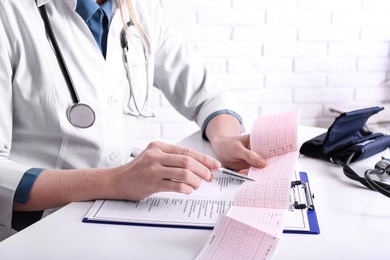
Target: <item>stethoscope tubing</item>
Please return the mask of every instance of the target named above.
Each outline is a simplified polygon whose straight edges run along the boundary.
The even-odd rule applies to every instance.
[[[42,17],[44,21],[45,27],[51,42],[55,51],[59,57],[58,60],[59,63],[62,71],[67,82],[68,87],[74,103],[79,103],[80,101],[78,94],[74,86],[74,84],[68,68],[64,60],[64,57],[55,36],[52,28],[51,23],[46,10],[45,5],[43,5],[39,7],[39,9]]]
[[[39,10],[44,21],[45,27],[56,54],[62,71],[67,83],[68,88],[72,98],[73,104],[67,111],[67,117],[70,123],[74,126],[80,128],[89,128],[94,124],[96,117],[94,110],[88,105],[80,102],[80,99],[68,68],[66,64],[61,50],[55,36],[49,19],[46,10],[45,5],[39,6]]]
[[[47,32],[55,52],[61,69],[65,78],[73,103],[73,105],[67,110],[67,118],[72,125],[79,128],[89,128],[94,124],[96,117],[94,110],[89,105],[80,102],[79,96],[63,55],[55,36],[44,4],[38,8],[44,22],[46,31]],[[141,109],[139,107],[135,95],[127,57],[128,43],[126,30],[123,29],[121,33],[121,43],[123,50],[124,62],[127,75],[130,92],[136,111],[137,112],[131,111],[128,109],[124,110],[125,113],[134,116],[147,118],[156,116],[152,113],[148,114],[146,111],[148,107],[150,90],[149,58],[150,54],[146,52],[146,48],[144,45],[144,51],[147,86],[144,103]],[[145,32],[143,31],[143,36],[145,37],[146,43],[143,42],[143,45],[147,44],[148,49],[150,52],[150,45]],[[134,24],[130,20],[127,24],[128,27]]]
[[[147,109],[148,109],[151,85],[150,82],[150,54],[147,50],[150,50],[149,41],[144,30],[142,33],[146,41],[143,45],[147,45],[148,48],[143,47],[143,52],[145,60],[146,77],[146,81],[147,87],[144,101],[143,105],[141,109],[139,108],[138,103],[135,96],[135,92],[133,86],[133,81],[130,72],[128,61],[127,53],[129,48],[128,44],[127,34],[126,30],[123,29],[120,36],[121,40],[121,46],[123,50],[123,56],[124,64],[126,71],[130,93],[135,106],[136,112],[131,111],[128,109],[124,110],[124,113],[137,117],[141,116],[145,118],[155,117],[154,113],[147,113]],[[134,26],[133,22],[129,21],[126,25],[127,27]]]

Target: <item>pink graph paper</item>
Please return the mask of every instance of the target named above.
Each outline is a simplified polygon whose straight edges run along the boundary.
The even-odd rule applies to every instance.
[[[243,183],[235,196],[235,204],[226,215],[221,216],[208,241],[197,258],[202,260],[257,259],[267,259],[271,258],[283,230],[283,217],[288,207],[291,179],[298,153],[297,148],[297,127],[300,115],[299,111],[261,117],[256,120],[251,131],[251,149],[263,157],[267,159],[267,167],[262,169],[250,167],[249,176],[257,181]]]

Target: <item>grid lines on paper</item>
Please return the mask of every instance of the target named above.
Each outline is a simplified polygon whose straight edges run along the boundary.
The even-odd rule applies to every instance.
[[[267,258],[273,250],[276,243],[277,238],[274,236],[247,225],[241,222],[225,216],[223,216],[218,226],[218,228],[214,234],[207,250],[204,254],[201,259],[217,260],[215,259],[234,260],[240,259],[244,260],[248,259],[249,260],[267,259]]]
[[[284,113],[279,115],[262,117],[255,121],[252,129],[251,136],[251,149],[260,155],[264,158],[268,158],[279,155],[285,154],[297,150],[297,134],[296,130],[297,126],[297,118],[299,115],[298,111],[297,113]]]
[[[257,182],[245,182],[239,189],[235,196],[235,205],[239,206],[254,207],[271,208],[286,209],[288,206],[288,198],[290,190],[290,184],[294,166],[298,153],[294,152],[281,156],[274,157],[269,159],[267,168],[261,168],[263,169],[251,167],[249,175],[254,178]]]

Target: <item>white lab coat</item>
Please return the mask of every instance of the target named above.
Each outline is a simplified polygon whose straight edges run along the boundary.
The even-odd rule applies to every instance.
[[[70,124],[66,116],[68,108],[72,105],[70,93],[54,52],[48,40],[42,19],[34,0],[1,0],[0,5],[0,224],[10,226],[12,217],[12,206],[15,190],[25,171],[32,167],[51,169],[106,167],[115,167],[128,161],[136,138],[141,129],[144,118],[127,115],[123,112],[131,102],[120,42],[122,23],[119,10],[114,11],[108,37],[107,57],[104,59],[88,27],[79,15],[75,12],[76,0],[37,0],[38,5],[46,4],[50,20],[81,101],[91,106],[96,114],[96,121],[92,127],[85,129],[76,128]],[[150,76],[153,80],[154,86],[161,90],[173,106],[188,119],[195,120],[200,126],[212,112],[222,109],[238,110],[237,104],[229,91],[221,91],[221,87],[210,80],[202,60],[185,45],[176,31],[164,18],[157,0],[134,0],[134,4],[140,20],[149,38],[152,51]],[[141,70],[131,77],[138,78],[134,87],[136,94],[142,104],[145,93],[145,71]]]

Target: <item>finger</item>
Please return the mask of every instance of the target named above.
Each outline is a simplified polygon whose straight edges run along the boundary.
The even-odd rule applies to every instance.
[[[201,153],[189,148],[172,145],[164,143],[154,142],[149,145],[151,149],[154,149],[153,146],[158,146],[162,152],[159,156],[163,166],[187,169],[191,171],[203,179],[207,181],[212,181],[212,177],[210,169],[218,169],[221,165],[219,161],[205,154]]]
[[[208,168],[211,169],[217,169],[222,166],[221,165],[219,161],[212,157],[187,147],[181,147],[181,146],[165,144],[166,145],[162,146],[162,151],[166,153],[175,154],[186,156],[188,156],[194,159],[204,165]]]
[[[157,142],[153,142],[135,160],[139,160],[143,159],[143,161],[150,162],[148,167],[158,174],[157,180],[166,179],[173,179],[185,182],[196,188],[200,185],[200,178],[201,178],[207,181],[212,181],[212,176],[209,168],[197,161],[192,157],[178,154],[164,152],[164,151],[175,152],[180,151],[172,145]]]
[[[247,149],[245,149],[243,153],[243,159],[250,165],[259,168],[264,168],[267,164],[266,160],[255,152]]]
[[[188,183],[193,183],[195,178],[199,179],[199,177],[207,181],[211,181],[211,174],[210,169],[201,163],[190,156],[181,155],[177,154],[162,154],[162,164],[165,168],[165,173],[163,174],[165,178],[175,179],[187,182]]]
[[[194,188],[186,183],[176,181],[168,180],[167,179],[166,184],[169,190],[170,191],[178,193],[189,194],[193,192],[194,190]]]
[[[249,171],[249,169],[243,169],[239,171],[239,173],[244,175],[248,175]]]
[[[251,150],[250,143],[250,135],[248,134],[246,135],[242,135],[240,139],[243,146],[243,149],[238,151],[240,151],[243,153],[239,156],[244,160],[251,166],[262,168],[266,166],[267,164],[266,160],[255,152]]]
[[[171,167],[162,167],[160,171],[160,176],[162,180],[166,180],[185,183],[186,184],[191,187],[195,190],[199,188],[202,182],[202,179],[197,175],[195,173],[188,169]]]
[[[185,194],[189,194],[193,192],[194,190],[194,188],[186,183],[174,180],[163,180],[159,183],[159,187],[157,187],[157,192],[172,192]]]

